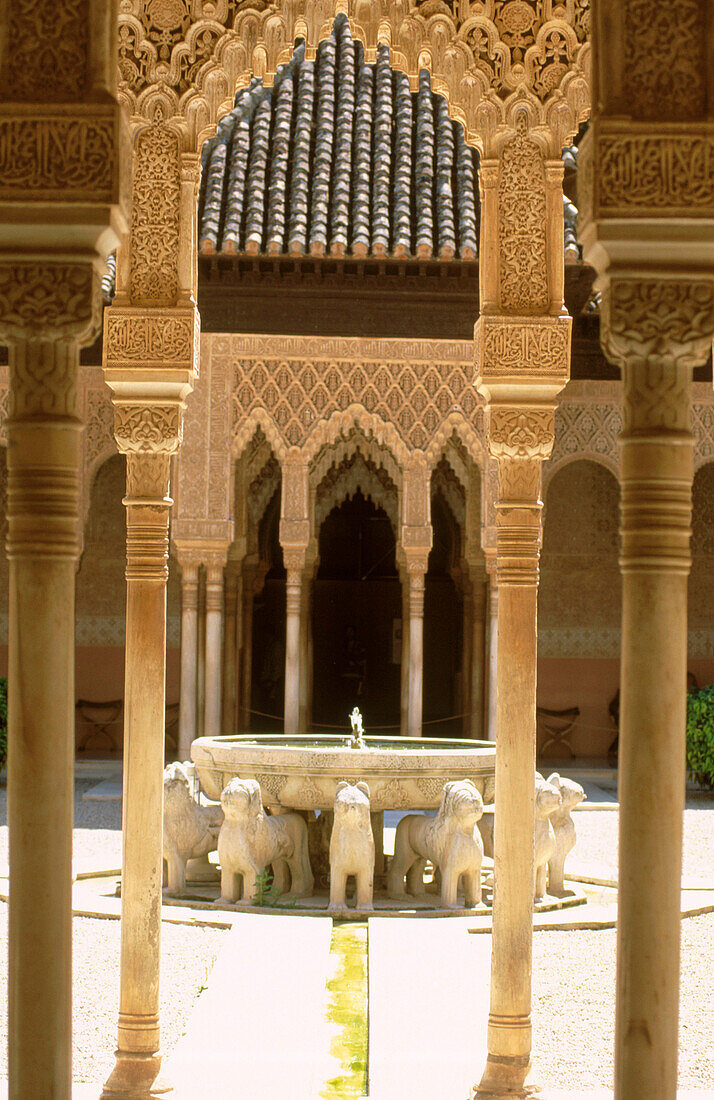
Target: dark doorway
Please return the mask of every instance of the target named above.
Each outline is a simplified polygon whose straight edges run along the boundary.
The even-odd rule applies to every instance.
[[[452,737],[463,737],[463,723],[461,717],[456,717],[458,696],[458,677],[461,664],[463,621],[463,602],[458,593],[453,578],[454,568],[460,557],[460,530],[451,510],[441,494],[437,492],[432,498],[433,547],[430,554],[425,586],[424,631],[423,736]]]
[[[401,588],[396,567],[394,530],[386,513],[359,492],[333,510],[322,525],[319,540],[320,563],[314,586],[313,607],[314,669],[313,723],[316,727],[334,726],[347,731],[349,711],[356,705],[362,710],[366,730],[389,726],[398,733],[400,701],[400,665],[396,661],[395,624],[401,617]]]

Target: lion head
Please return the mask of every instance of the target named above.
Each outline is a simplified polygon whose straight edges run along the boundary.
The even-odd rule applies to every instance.
[[[251,819],[257,820],[262,815],[262,801],[260,785],[257,780],[234,778],[227,784],[221,795],[221,803],[226,817],[234,820]]]
[[[460,827],[472,829],[483,814],[483,801],[480,793],[470,779],[445,782],[437,818],[437,823],[457,825]]]
[[[548,778],[547,782],[553,787],[560,792],[561,800],[560,810],[568,812],[575,808],[579,803],[587,798],[583,787],[575,781],[562,777],[557,773],[553,773]]]
[[[191,793],[190,780],[185,765],[179,762],[173,762],[164,768],[164,805],[182,805],[189,801],[194,801]]]
[[[537,820],[543,820],[547,818],[559,808],[561,804],[561,795],[559,790],[548,782],[538,773],[536,773],[535,780],[535,815]]]
[[[360,826],[365,822],[369,823],[370,807],[370,793],[368,785],[361,781],[353,785],[344,780],[337,783],[334,805],[335,823],[346,826]]]

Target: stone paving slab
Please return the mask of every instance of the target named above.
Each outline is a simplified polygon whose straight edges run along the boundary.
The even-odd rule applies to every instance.
[[[278,916],[266,921],[259,915],[239,914],[214,965],[206,990],[199,998],[184,1037],[165,1063],[165,1077],[174,1085],[173,1100],[196,1100],[201,1097],[220,1098],[245,1097],[300,1100],[317,1100],[322,1084],[321,1075],[329,1042],[324,1020],[325,988],[332,928],[332,921],[305,921],[293,916]]]
[[[469,937],[467,920],[462,918],[440,923],[400,920],[369,920],[369,985],[370,993],[369,1100],[465,1100],[485,1061],[490,965],[490,937]]]

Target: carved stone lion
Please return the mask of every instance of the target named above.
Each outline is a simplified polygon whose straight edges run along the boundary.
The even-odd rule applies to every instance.
[[[561,801],[560,791],[554,787],[537,772],[535,782],[535,818],[534,841],[534,901],[542,900],[546,893],[548,863],[555,850],[555,835],[550,816],[559,809]]]
[[[179,896],[185,892],[186,880],[186,865],[188,860],[201,858],[217,848],[218,833],[223,820],[223,811],[217,806],[201,807],[191,795],[189,778],[183,764],[176,762],[167,766],[164,771],[163,856],[167,871],[167,886],[166,893],[170,896]]]
[[[334,820],[330,842],[330,895],[329,910],[346,909],[346,888],[348,876],[353,874],[356,879],[356,908],[372,910],[373,906],[373,886],[375,847],[371,825],[369,786],[361,781],[354,786],[342,780],[337,785],[334,806]]]
[[[239,876],[242,876],[242,899],[248,901],[255,897],[257,877],[272,864],[275,887],[281,895],[289,890],[297,897],[311,896],[313,886],[313,877],[309,862],[307,827],[305,820],[298,814],[292,813],[268,817],[263,809],[260,785],[256,780],[233,778],[222,792],[221,801],[225,817],[218,839],[218,851],[221,870],[221,902],[234,903],[240,898]]]
[[[404,897],[406,875],[406,891],[413,895],[423,893],[423,872],[427,859],[441,872],[441,905],[446,908],[458,908],[457,891],[460,877],[464,888],[465,906],[469,908],[481,903],[481,886],[480,873],[483,854],[483,845],[477,824],[483,812],[483,802],[480,794],[471,780],[449,781],[444,786],[438,816],[434,818],[419,814],[407,815],[398,823],[395,840],[395,853],[388,872],[388,891],[391,897]]]
[[[557,773],[552,773],[546,781],[560,793],[561,800],[559,807],[551,814],[550,819],[554,832],[554,845],[553,852],[548,862],[548,893],[554,896],[561,896],[565,893],[564,884],[564,867],[566,858],[576,843],[576,831],[570,812],[586,797],[583,787],[574,781],[562,777]]]

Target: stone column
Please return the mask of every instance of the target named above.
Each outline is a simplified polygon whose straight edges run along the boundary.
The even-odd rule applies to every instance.
[[[181,673],[178,751],[178,760],[189,760],[191,744],[196,737],[197,699],[198,621],[198,584],[199,568],[198,563],[179,556],[182,572],[181,652]]]
[[[485,685],[485,633],[484,629],[485,607],[485,582],[477,576],[471,584],[470,602],[471,606],[470,623],[472,634],[470,648],[470,664],[469,668],[470,678],[469,703],[470,716],[469,737],[473,739],[482,739],[484,735]]]
[[[459,703],[459,708],[462,715],[462,735],[467,738],[471,736],[471,683],[473,623],[472,585],[465,568],[462,568],[461,575],[460,593],[463,601],[462,624],[462,655],[460,676],[461,688]]]
[[[409,644],[410,640],[409,613],[409,579],[405,566],[399,570],[402,589],[402,635],[400,677],[400,736],[408,736],[409,706],[409,679],[410,651]]]
[[[300,679],[299,702],[299,732],[306,732],[310,721],[308,713],[311,693],[312,665],[311,653],[312,649],[312,593],[315,568],[313,563],[308,563],[305,568],[302,585],[300,619],[300,654],[299,659]]]
[[[307,463],[298,455],[292,455],[284,461],[282,468],[281,513],[279,533],[287,575],[286,592],[285,706],[285,734],[290,735],[298,734],[300,726],[300,690],[302,585],[310,539],[310,520],[309,515],[310,495]]]
[[[204,736],[215,736],[221,734],[222,676],[222,649],[224,592],[223,575],[227,547],[222,550],[217,550],[204,555],[206,568],[205,666]]]
[[[422,737],[423,679],[423,646],[425,578],[427,567],[427,557],[407,554],[409,619],[408,692],[407,737]]]
[[[244,560],[242,591],[243,589],[242,622],[241,669],[240,714],[240,722],[241,732],[249,732],[251,720],[252,658],[252,635],[253,603],[256,578],[258,574],[259,564],[248,558]]]
[[[235,561],[229,561],[225,576],[225,588],[223,664],[222,730],[226,734],[233,734],[236,729],[237,688],[237,639],[238,609],[240,605],[240,573]]]
[[[481,159],[483,273],[480,277],[481,312],[476,326],[477,384],[487,403],[488,452],[497,463],[496,518],[496,573],[498,585],[496,806],[494,844],[494,897],[488,1053],[485,1069],[473,1095],[478,1098],[531,1097],[538,1091],[530,1079],[535,746],[536,742],[537,604],[538,564],[541,534],[540,467],[553,448],[555,400],[568,378],[571,322],[564,307],[562,180],[559,137],[530,133],[528,115],[517,104],[512,117],[512,136],[502,135],[497,159]]]
[[[127,601],[126,624],[121,960],[120,1000],[116,1065],[105,1086],[103,1097],[148,1096],[156,1083],[160,1066],[159,989],[162,867],[162,822],[166,657],[166,587],[168,572],[169,485],[171,453],[178,448],[183,402],[138,406],[125,402],[115,395],[116,423],[115,432],[119,448],[127,454]]]
[[[593,117],[580,155],[581,211],[579,230],[586,257],[598,270],[602,295],[600,336],[606,356],[622,368],[624,386],[621,474],[621,566],[623,577],[619,775],[620,818],[615,1081],[616,1100],[649,1095],[674,1100],[677,1089],[681,848],[685,746],[687,613],[692,465],[690,371],[708,358],[714,327],[714,143],[711,109],[714,81],[710,57],[711,5],[688,3],[686,32],[679,12],[646,4],[593,8]]]
[[[205,568],[201,567],[199,574],[198,603],[198,638],[197,651],[198,655],[197,672],[197,736],[203,736],[205,724],[206,676],[206,575]]]
[[[486,735],[488,740],[495,742],[497,738],[498,721],[497,710],[498,684],[497,665],[498,643],[498,580],[494,568],[489,574],[487,597],[488,662],[488,681],[486,727]]]
[[[127,454],[127,612],[126,629],[121,952],[118,1042],[115,1066],[101,1094],[105,1099],[147,1097],[160,1092],[159,987],[162,884],[162,815],[165,739],[166,617],[170,465],[182,439],[184,403],[196,378],[200,320],[194,303],[195,275],[194,224],[199,162],[198,155],[182,153],[178,132],[164,123],[163,108],[157,108],[152,121],[137,125],[133,149],[131,235],[118,253],[116,298],[104,315],[104,372],[115,404],[115,435],[119,449]]]
[[[91,261],[72,263],[4,263],[0,257],[0,339],[9,343],[10,379],[7,427],[9,603],[8,815],[11,884],[9,904],[9,1096],[14,1100],[45,1095],[70,1100],[72,1071],[72,841],[75,726],[74,647],[75,576],[78,553],[78,484],[82,425],[78,403],[79,343],[91,342],[99,327],[99,285]]]

